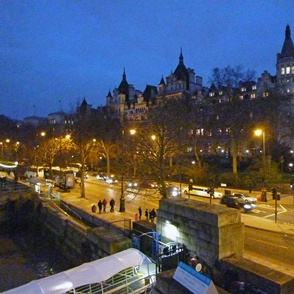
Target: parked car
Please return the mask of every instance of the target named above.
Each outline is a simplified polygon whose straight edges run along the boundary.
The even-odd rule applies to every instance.
[[[231,195],[224,195],[221,199],[221,204],[225,204],[228,207],[239,209],[240,209],[244,212],[248,212],[255,208],[257,206],[253,203],[251,203],[235,196]]]
[[[244,201],[256,204],[257,198],[249,196],[248,194],[238,193],[233,193],[232,195],[244,200]]]

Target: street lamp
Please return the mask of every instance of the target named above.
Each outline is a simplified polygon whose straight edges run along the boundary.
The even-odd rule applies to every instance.
[[[120,203],[120,207],[119,212],[125,212],[125,205],[124,188],[124,160],[122,160],[122,164],[121,171],[122,169],[121,176],[121,190]],[[122,156],[124,156],[124,147],[125,141],[124,143],[125,137],[125,132],[123,128],[122,133]],[[137,130],[132,129],[129,131],[131,135],[135,135],[136,131]]]
[[[2,146],[1,160],[3,163],[3,157],[4,151],[3,147],[4,149],[4,145],[3,142],[0,142],[1,148]]]
[[[123,157],[122,159],[122,165],[121,170],[122,168],[121,177],[121,190],[120,203],[120,207],[119,212],[125,212],[125,205],[124,188],[124,168]],[[124,130],[122,130],[122,156],[124,156],[124,139],[125,133],[124,135]]]
[[[260,129],[256,129],[258,130],[255,130],[255,135],[257,136],[261,136],[262,134],[263,148],[263,163],[264,173],[265,171],[265,131]]]

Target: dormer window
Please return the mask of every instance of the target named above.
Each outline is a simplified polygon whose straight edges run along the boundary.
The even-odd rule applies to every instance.
[[[256,88],[256,85],[253,85],[252,88],[252,90],[256,90],[257,86]]]
[[[243,86],[241,89],[242,92],[245,92],[246,90],[245,86],[244,88]]]
[[[212,91],[210,94],[209,92],[209,96],[212,97],[215,95]]]

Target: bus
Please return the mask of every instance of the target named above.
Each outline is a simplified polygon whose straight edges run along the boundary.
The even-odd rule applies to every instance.
[[[210,188],[201,186],[192,185],[192,189],[191,189],[188,188],[184,190],[184,193],[190,195],[195,196],[210,197]],[[213,197],[211,198],[220,198],[224,195],[220,192],[218,192],[214,190]]]

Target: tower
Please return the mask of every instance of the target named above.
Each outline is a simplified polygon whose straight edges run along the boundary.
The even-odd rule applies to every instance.
[[[277,56],[276,72],[277,74],[277,85],[281,92],[283,93],[294,94],[294,46],[291,37],[291,32],[290,27],[288,24],[286,27],[285,34],[285,38],[281,53],[278,53]]]

